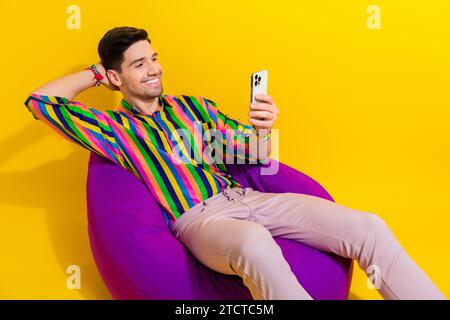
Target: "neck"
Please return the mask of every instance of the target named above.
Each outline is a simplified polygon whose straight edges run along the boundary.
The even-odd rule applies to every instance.
[[[162,108],[161,107],[159,103],[159,95],[158,97],[154,97],[148,100],[142,100],[138,98],[129,96],[124,96],[125,101],[129,103],[132,106],[139,110],[141,113],[150,115],[157,111],[158,111]]]

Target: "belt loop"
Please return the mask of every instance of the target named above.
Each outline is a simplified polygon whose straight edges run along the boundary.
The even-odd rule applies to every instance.
[[[203,206],[200,212],[203,212],[205,210],[206,204],[205,200],[202,201],[203,205]]]
[[[230,196],[226,191],[226,189],[223,189],[222,192],[222,194],[226,197],[228,201],[230,200]]]

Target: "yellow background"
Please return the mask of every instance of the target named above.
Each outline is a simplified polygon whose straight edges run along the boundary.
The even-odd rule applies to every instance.
[[[1,51],[2,124],[0,128],[0,299],[111,299],[92,260],[87,236],[85,185],[89,152],[62,138],[43,124],[34,120],[23,103],[32,90],[54,78],[77,71],[98,60],[97,43],[108,29],[118,26],[133,26],[147,29],[162,66],[165,93],[202,95],[215,101],[225,111],[246,123],[249,104],[249,73],[267,68],[269,72],[269,90],[280,111],[276,126],[280,131],[280,160],[308,174],[322,184],[340,204],[376,213],[385,219],[406,250],[449,298],[450,294],[449,212],[450,148],[449,118],[450,80],[449,2],[440,0],[420,1],[179,1],[127,1],[117,5],[111,1],[49,1],[27,2],[2,0],[0,9]],[[119,103],[121,95],[100,87],[87,90],[76,98],[87,105],[112,109]],[[356,264],[350,299],[380,299],[379,293],[366,287],[366,277]],[[381,8],[381,30],[369,30],[365,24],[368,18],[367,7],[373,3]],[[66,288],[67,268],[70,264],[81,267],[81,290]],[[65,10],[73,4],[81,8],[81,30],[70,30],[65,24],[71,14]]]

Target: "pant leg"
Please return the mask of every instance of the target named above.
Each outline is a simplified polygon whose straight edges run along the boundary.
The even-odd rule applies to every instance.
[[[240,201],[249,207],[250,215],[254,221],[262,225],[270,231],[272,235],[295,240],[325,251],[334,253],[344,257],[355,259],[361,268],[370,278],[384,299],[447,299],[405,251],[384,221],[374,213],[352,209],[322,198],[303,194],[289,193],[263,193],[248,188],[244,190],[246,194]]]
[[[218,197],[201,208],[196,207],[192,213],[188,211],[182,223],[177,223],[173,229],[176,238],[186,246],[193,255],[203,264],[211,269],[224,274],[239,275],[255,300],[266,299],[272,300],[283,299],[312,299],[300,284],[284,257],[280,248],[266,228],[248,219],[249,213],[248,207],[238,201],[240,196],[233,190],[227,190],[228,194]]]

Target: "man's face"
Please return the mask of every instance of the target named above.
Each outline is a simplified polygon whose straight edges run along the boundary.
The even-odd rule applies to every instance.
[[[128,48],[124,53],[124,60],[121,65],[122,69],[122,73],[118,74],[121,83],[120,90],[127,95],[140,98],[140,99],[145,100],[160,96],[163,92],[162,77],[162,69],[157,58],[157,54],[146,39],[135,43]]]

